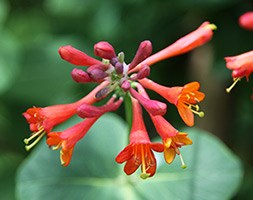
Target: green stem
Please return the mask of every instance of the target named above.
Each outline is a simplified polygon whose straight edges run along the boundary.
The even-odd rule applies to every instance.
[[[132,105],[131,98],[128,92],[125,96],[124,102],[125,110],[126,121],[129,127],[129,131],[132,125]]]

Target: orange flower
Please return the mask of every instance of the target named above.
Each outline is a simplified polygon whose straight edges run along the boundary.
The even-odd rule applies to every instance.
[[[177,107],[179,113],[184,122],[189,126],[193,126],[194,124],[194,117],[193,113],[198,115],[199,117],[203,117],[204,113],[199,111],[199,106],[197,105],[196,104],[202,101],[205,97],[204,93],[198,91],[201,85],[197,82],[193,82],[189,83],[182,87],[166,87],[158,84],[146,78],[138,81],[143,85],[141,86],[143,86],[156,92],[162,96]]]
[[[60,157],[61,163],[64,166],[68,166],[71,160],[73,151],[75,146],[78,141],[84,137],[90,128],[96,121],[99,117],[95,117],[91,118],[88,118],[81,122],[61,132],[52,132],[48,133],[47,144],[51,147],[53,147],[53,150],[59,149],[61,147]]]
[[[63,104],[45,107],[44,108],[36,107],[30,108],[25,112],[23,114],[27,121],[30,125],[30,129],[32,133],[30,137],[25,139],[24,141],[26,145],[26,150],[29,150],[37,144],[43,136],[50,132],[55,126],[65,121],[71,117],[77,112],[77,108],[84,103],[88,104],[92,104],[98,100],[95,96],[100,90],[109,84],[109,82],[105,81],[94,89],[94,90],[80,100],[74,103],[68,104]],[[28,144],[32,141],[34,141],[30,144]]]
[[[136,99],[132,98],[133,110],[133,115],[132,128],[130,134],[130,144],[121,151],[116,158],[116,162],[120,163],[126,162],[124,169],[125,173],[129,175],[135,172],[141,164],[141,170],[142,172],[140,176],[141,178],[145,179],[154,175],[156,171],[156,160],[153,151],[162,152],[163,150],[163,145],[159,143],[151,143],[151,142],[147,133],[142,116],[142,111],[140,105]]]
[[[129,71],[132,72],[139,71],[142,67],[144,65],[148,65],[150,66],[162,60],[188,52],[206,43],[211,39],[213,35],[213,31],[217,28],[214,24],[210,24],[209,22],[205,22],[201,24],[201,26],[194,31],[186,35],[164,49],[148,57],[131,70]]]
[[[185,168],[186,166],[184,162],[181,154],[179,150],[182,146],[192,144],[192,140],[191,139],[187,137],[187,133],[180,132],[173,127],[170,123],[161,116],[157,115],[156,116],[150,115],[151,118],[157,131],[161,137],[163,141],[164,147],[164,157],[167,163],[170,164],[172,163],[177,153],[179,155],[181,160],[182,166],[182,168]]]
[[[229,93],[238,81],[239,81],[245,76],[248,81],[249,79],[250,74],[253,72],[253,51],[250,51],[236,56],[229,57],[225,57],[226,65],[227,68],[232,70],[232,76],[234,81],[232,85],[228,88],[225,90]]]

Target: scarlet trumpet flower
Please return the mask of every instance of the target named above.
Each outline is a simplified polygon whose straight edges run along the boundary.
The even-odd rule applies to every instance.
[[[36,107],[30,108],[25,112],[23,114],[27,121],[30,125],[30,129],[32,133],[30,137],[24,140],[24,141],[26,145],[26,150],[29,150],[37,144],[43,136],[50,132],[55,126],[65,121],[71,117],[77,112],[77,108],[84,103],[88,104],[92,104],[96,102],[97,100],[98,99],[94,98],[95,94],[103,88],[109,84],[109,83],[110,82],[106,81],[100,85],[96,87],[93,91],[80,100],[74,103],[68,104],[63,104],[45,107],[44,108]],[[31,145],[29,143],[32,141]]]
[[[199,117],[203,117],[205,112],[199,111],[199,106],[197,105],[196,104],[202,101],[205,97],[204,93],[198,91],[201,85],[197,82],[193,82],[189,83],[182,87],[168,87],[160,85],[146,78],[139,81],[143,87],[150,89],[156,92],[162,96],[168,101],[176,106],[181,117],[185,123],[189,126],[193,126],[194,124],[194,117],[193,113],[198,115]]]
[[[99,84],[92,92],[82,99],[72,104],[58,105],[41,108],[29,108],[23,115],[27,120],[33,133],[31,137],[25,140],[27,150],[31,149],[43,135],[47,135],[47,144],[54,149],[61,149],[61,163],[65,166],[69,165],[75,145],[81,139],[85,136],[90,128],[100,116],[107,112],[115,111],[119,107],[126,96],[130,97],[132,103],[133,117],[132,127],[130,133],[130,142],[128,146],[122,150],[116,158],[117,163],[122,163],[126,162],[124,169],[125,173],[129,175],[133,173],[141,166],[141,178],[145,179],[154,175],[156,171],[156,160],[153,151],[164,152],[166,162],[171,163],[177,153],[181,157],[179,148],[192,143],[185,133],[179,132],[173,127],[161,116],[167,112],[167,105],[159,101],[150,99],[147,95],[142,85],[146,88],[154,90],[169,101],[177,106],[180,115],[187,125],[192,126],[194,123],[193,113],[203,116],[203,112],[199,112],[199,108],[196,104],[203,100],[205,95],[198,91],[200,86],[199,82],[193,82],[181,87],[167,87],[159,85],[146,78],[150,75],[150,66],[161,60],[185,53],[206,43],[213,37],[213,30],[217,27],[209,22],[204,22],[199,28],[183,37],[164,49],[152,55],[152,43],[147,40],[141,42],[133,59],[130,64],[126,64],[124,60],[124,53],[121,52],[117,55],[112,45],[105,41],[98,42],[94,46],[94,54],[102,59],[102,62],[69,45],[60,47],[59,52],[61,58],[76,66],[86,66],[87,68],[80,69],[76,68],[72,70],[71,75],[74,81],[78,83],[84,83],[94,82]],[[141,104],[148,113],[155,125],[157,131],[162,138],[163,144],[159,143],[152,143],[149,138],[142,116]],[[52,131],[55,126],[67,120],[75,114],[85,119],[81,122],[63,131],[58,132]],[[110,96],[109,101],[104,105],[98,107],[92,104]]]
[[[141,164],[141,178],[145,179],[154,175],[156,170],[156,160],[154,156],[153,150],[159,152],[163,152],[163,145],[159,143],[151,143],[146,129],[144,123],[142,116],[142,111],[140,105],[136,99],[132,98],[133,116],[132,124],[132,128],[130,132],[130,144],[120,152],[116,158],[116,162],[121,163],[126,162],[124,169],[125,173],[129,175],[135,172]]]
[[[232,70],[232,76],[234,81],[232,85],[228,88],[225,90],[229,93],[238,81],[239,81],[245,76],[248,82],[250,74],[253,72],[253,51],[250,51],[236,56],[229,57],[225,57],[226,65],[227,68]]]

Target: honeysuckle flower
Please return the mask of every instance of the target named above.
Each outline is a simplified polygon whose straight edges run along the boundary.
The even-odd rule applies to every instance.
[[[194,117],[193,113],[198,115],[199,117],[203,117],[205,112],[199,111],[199,106],[196,104],[203,100],[205,96],[202,92],[198,91],[201,85],[197,82],[193,82],[189,83],[182,87],[168,87],[160,85],[149,79],[146,78],[139,81],[143,87],[150,89],[156,92],[162,96],[168,101],[176,106],[181,117],[185,123],[189,126],[193,126],[194,124]]]
[[[232,85],[228,88],[225,90],[229,93],[238,81],[240,81],[245,76],[248,82],[250,74],[253,72],[253,51],[248,51],[250,52],[243,53],[237,56],[225,57],[226,65],[227,68],[231,70],[232,70],[232,76],[234,81]]]
[[[61,164],[64,166],[68,166],[71,160],[73,151],[76,144],[79,140],[83,138],[91,127],[96,121],[99,117],[98,115],[98,117],[88,118],[81,122],[61,132],[52,132],[48,133],[47,138],[47,144],[54,150],[61,148],[60,155]]]
[[[251,11],[252,12],[247,12],[240,16],[239,19],[239,24],[242,28],[253,31],[253,12]]]
[[[194,31],[186,35],[164,49],[148,57],[140,63],[134,68],[129,72],[139,71],[142,67],[142,65],[146,64],[150,66],[162,60],[182,54],[183,54],[192,50],[208,42],[212,38],[213,34],[213,30],[217,29],[217,27],[213,24],[208,23],[210,22],[203,22],[200,27]]]
[[[179,149],[183,146],[192,144],[192,140],[188,137],[187,138],[187,134],[188,133],[180,132],[173,127],[168,121],[161,116],[157,115],[156,116],[150,115],[155,127],[157,131],[161,137],[164,145],[164,156],[165,160],[168,164],[172,163],[177,153],[180,157],[180,159],[182,164],[182,168],[186,168],[186,167]]]
[[[149,111],[149,114],[159,135],[161,136],[164,146],[164,156],[165,160],[168,164],[172,163],[177,153],[179,156],[182,164],[182,168],[186,168],[186,166],[183,159],[179,149],[180,148],[185,145],[189,145],[193,143],[192,142],[191,139],[187,137],[187,133],[181,132],[180,132],[173,127],[165,118],[160,115],[153,115]],[[136,84],[136,86],[140,94],[141,94],[147,99],[149,99],[149,97],[145,90],[141,84]]]
[[[38,107],[29,108],[26,112],[23,113],[23,115],[26,119],[27,121],[30,125],[30,129],[32,133],[30,137],[25,139],[24,141],[26,145],[26,149],[29,150],[38,143],[41,138],[48,133],[57,125],[65,121],[71,117],[77,112],[77,108],[84,103],[88,104],[92,104],[99,100],[95,98],[95,94],[99,91],[104,87],[108,85],[108,81],[105,81],[105,82],[98,86],[91,92],[79,101],[69,104],[63,104],[45,107],[44,108]],[[28,143],[33,142],[30,144]]]
[[[61,163],[63,166],[67,166],[70,162],[72,155],[73,150],[77,142],[84,137],[93,124],[99,119],[99,117],[103,115],[104,113],[113,111],[117,109],[121,104],[123,100],[121,97],[119,100],[115,101],[116,97],[114,95],[107,103],[107,104],[98,108],[94,106],[85,103],[78,107],[77,110],[77,114],[82,117],[86,117],[87,118],[83,121],[61,132],[52,132],[48,133],[47,138],[47,144],[54,150],[58,149],[61,147],[60,157]]]
[[[142,172],[140,176],[141,178],[145,179],[154,175],[156,170],[156,160],[153,151],[162,152],[163,150],[163,145],[160,143],[151,143],[142,117],[142,111],[140,106],[137,100],[132,98],[133,115],[132,124],[132,128],[130,134],[130,144],[121,151],[117,156],[115,160],[119,163],[123,163],[126,162],[124,169],[125,173],[129,175],[133,173],[141,166],[141,170]]]
[[[90,128],[102,114],[118,109],[126,96],[126,101],[131,100],[132,104],[133,116],[132,127],[130,133],[130,142],[128,146],[120,152],[116,159],[118,163],[126,162],[124,170],[128,175],[132,174],[141,166],[142,173],[140,177],[144,179],[154,175],[156,170],[156,160],[153,151],[164,152],[165,158],[168,163],[172,162],[177,153],[182,160],[179,148],[182,146],[191,144],[191,140],[187,137],[187,134],[179,132],[166,121],[162,116],[166,113],[167,107],[165,103],[155,100],[149,98],[144,88],[152,89],[177,106],[180,115],[187,125],[192,126],[194,123],[193,113],[203,116],[203,112],[199,112],[199,108],[196,104],[204,99],[204,94],[198,91],[200,86],[198,82],[190,83],[182,87],[167,87],[159,85],[146,78],[150,75],[150,66],[161,60],[174,56],[185,53],[208,42],[213,37],[213,31],[216,27],[208,22],[204,22],[198,29],[190,33],[164,49],[152,55],[152,43],[147,40],[141,42],[133,59],[129,64],[125,63],[125,56],[123,52],[117,54],[111,44],[105,41],[98,42],[94,46],[94,54],[102,59],[102,61],[93,58],[69,45],[60,47],[59,52],[61,58],[76,66],[82,66],[87,67],[81,69],[77,68],[73,69],[71,73],[72,79],[78,83],[83,83],[94,82],[100,84],[92,92],[83,99],[71,104],[51,106],[44,108],[32,108],[27,110],[24,115],[30,125],[30,128],[33,133],[31,137],[25,140],[28,150],[34,146],[43,135],[47,135],[47,144],[54,149],[61,149],[61,162],[66,167],[70,162],[74,148],[77,142],[85,136]],[[140,104],[144,107],[151,117],[159,134],[163,140],[163,144],[151,142],[144,124]],[[57,125],[63,122],[75,114],[85,120],[61,132],[54,132],[53,128]],[[97,107],[92,104],[107,97],[110,100],[104,105]],[[32,141],[31,145],[27,145]]]

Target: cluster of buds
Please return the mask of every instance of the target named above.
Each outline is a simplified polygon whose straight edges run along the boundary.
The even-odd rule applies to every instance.
[[[226,65],[226,67],[232,71],[233,82],[231,86],[226,89],[227,93],[229,93],[236,84],[239,81],[244,77],[246,77],[247,81],[249,81],[249,77],[250,75],[253,71],[253,50],[246,52],[239,55],[229,57],[225,57]],[[243,28],[247,30],[253,31],[253,12],[247,12],[245,13],[239,17],[239,25]],[[252,98],[253,100],[253,96],[252,94]]]
[[[47,145],[53,149],[61,149],[60,158],[62,166],[69,165],[75,145],[78,141],[84,137],[90,128],[104,113],[114,111],[119,108],[126,96],[131,100],[132,106],[132,125],[129,136],[129,145],[122,150],[116,158],[116,162],[121,163],[126,163],[124,169],[125,173],[129,175],[133,173],[141,166],[141,178],[145,179],[154,175],[156,171],[156,160],[153,151],[159,152],[163,152],[165,160],[169,165],[178,154],[182,162],[182,168],[186,167],[179,149],[183,146],[193,144],[187,133],[180,132],[176,129],[163,117],[167,110],[167,104],[156,100],[151,100],[147,94],[146,89],[150,89],[156,92],[162,96],[170,103],[176,106],[183,121],[189,126],[194,126],[194,113],[203,118],[204,114],[197,104],[203,100],[206,95],[199,91],[200,85],[198,82],[192,82],[182,86],[166,87],[154,82],[147,78],[150,73],[150,66],[157,62],[178,55],[185,53],[208,42],[213,37],[213,31],[216,27],[208,22],[204,22],[199,28],[183,37],[168,47],[152,55],[152,45],[150,41],[146,40],[141,42],[135,55],[130,64],[126,64],[124,60],[124,53],[120,53],[116,55],[114,48],[108,42],[102,41],[94,45],[94,54],[102,59],[102,62],[70,46],[63,46],[59,48],[59,53],[61,58],[76,66],[86,66],[86,70],[75,68],[71,73],[73,80],[79,83],[86,83],[93,82],[98,83],[97,87],[87,95],[80,100],[74,103],[51,106],[43,108],[36,107],[30,108],[23,114],[30,126],[30,130],[33,132],[30,137],[25,140],[27,150],[31,149],[45,134],[47,136]],[[157,132],[162,139],[162,143],[152,143],[147,132],[142,115],[142,108],[146,110],[153,122]],[[51,131],[55,126],[67,120],[75,114],[84,119],[83,121],[61,132],[57,132]],[[106,104],[99,107],[92,104],[106,98],[108,99]]]

